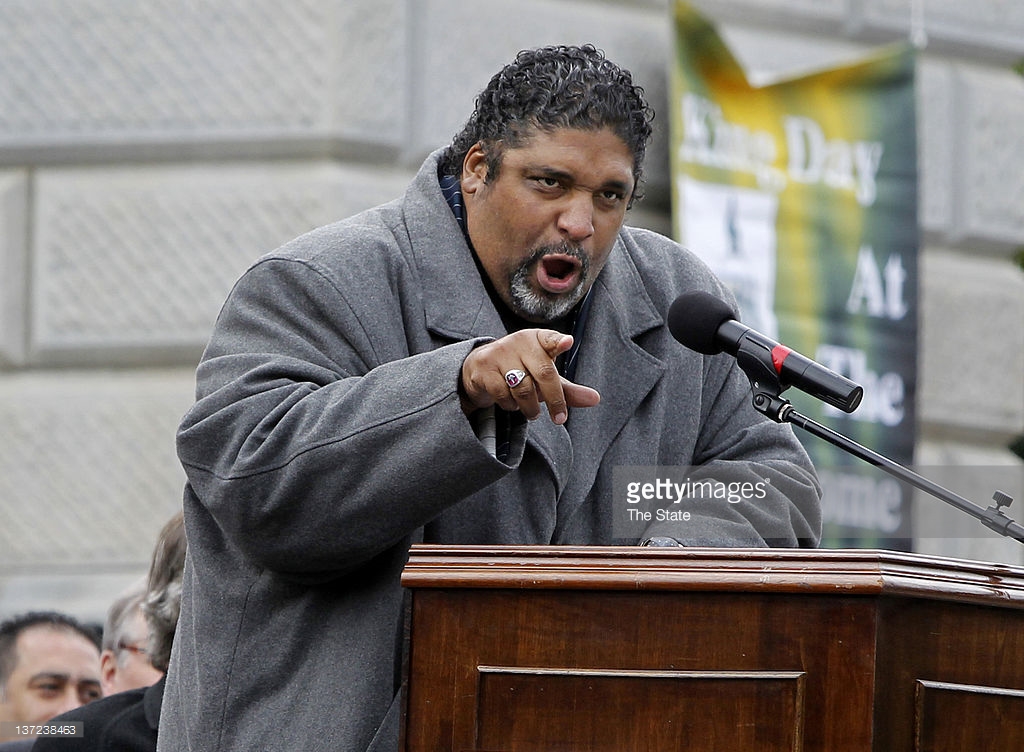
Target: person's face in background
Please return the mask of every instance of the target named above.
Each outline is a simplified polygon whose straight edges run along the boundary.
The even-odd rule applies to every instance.
[[[163,674],[152,666],[148,652],[148,641],[149,631],[143,614],[137,609],[129,620],[129,624],[124,637],[113,649],[105,649],[101,655],[101,683],[104,696],[155,684]]]
[[[41,724],[62,713],[102,697],[99,650],[87,638],[71,630],[40,625],[26,628],[18,636],[15,646],[16,662],[5,685],[0,692],[0,720],[24,724]]]

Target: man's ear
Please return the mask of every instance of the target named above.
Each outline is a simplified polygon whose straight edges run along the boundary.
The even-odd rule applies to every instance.
[[[487,155],[481,142],[477,142],[468,151],[463,163],[461,182],[462,193],[471,195],[477,192],[485,185],[487,176]]]
[[[104,695],[108,694],[117,670],[117,655],[109,649],[102,650],[100,661],[100,677]]]

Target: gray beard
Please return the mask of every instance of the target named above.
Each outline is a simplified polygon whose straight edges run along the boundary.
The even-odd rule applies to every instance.
[[[585,284],[589,278],[590,266],[589,258],[581,250],[567,244],[556,246],[544,246],[538,249],[519,265],[509,278],[509,295],[513,310],[518,316],[533,321],[552,322],[565,317],[584,296]],[[579,283],[572,290],[556,296],[535,291],[529,283],[529,270],[545,256],[554,252],[574,257],[581,263]]]

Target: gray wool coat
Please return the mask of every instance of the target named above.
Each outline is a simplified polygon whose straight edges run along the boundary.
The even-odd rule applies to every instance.
[[[697,288],[729,297],[702,261],[670,240],[648,231],[624,227],[596,284],[574,379],[602,393],[599,407],[571,410],[567,426],[502,416],[511,449],[505,463],[486,452],[460,407],[457,385],[462,361],[475,345],[506,332],[436,178],[437,153],[424,164],[403,198],[303,236],[256,262],[237,283],[225,303],[197,372],[197,400],[180,425],[177,448],[187,476],[184,502],[188,549],[181,614],[165,691],[159,752],[190,750],[392,750],[396,749],[403,596],[398,580],[412,542],[503,544],[630,544],[651,533],[670,534],[685,544],[815,546],[820,530],[819,491],[811,464],[788,426],[776,425],[752,410],[749,383],[729,356],[701,356],[678,345],[665,328],[665,312],[678,293]],[[767,496],[755,502],[694,504],[692,521],[623,537],[612,528],[614,468],[700,464],[771,480]]]

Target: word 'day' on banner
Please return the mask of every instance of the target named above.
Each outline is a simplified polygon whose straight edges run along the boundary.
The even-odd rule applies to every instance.
[[[785,394],[799,411],[903,464],[911,463],[914,448],[917,315],[917,167],[913,48],[908,45],[886,48],[861,61],[760,85],[752,84],[713,26],[685,1],[675,5],[676,52],[672,67],[671,153],[675,231],[679,240],[709,263],[736,295],[741,321],[865,387],[860,408],[849,415],[806,396]],[[825,545],[905,546],[910,535],[910,492],[888,475],[798,430],[820,473],[824,487]]]

